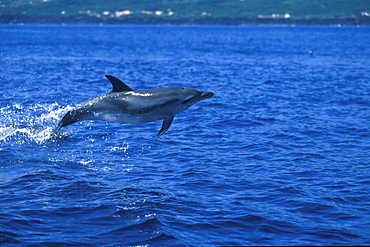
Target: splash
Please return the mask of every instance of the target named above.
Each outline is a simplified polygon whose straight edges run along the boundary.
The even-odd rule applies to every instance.
[[[62,107],[57,103],[50,104],[39,104],[24,106],[17,104],[0,108],[0,116],[2,116],[0,122],[0,142],[16,141],[18,143],[32,141],[39,144],[53,137],[53,136],[61,117],[73,107],[70,106]]]

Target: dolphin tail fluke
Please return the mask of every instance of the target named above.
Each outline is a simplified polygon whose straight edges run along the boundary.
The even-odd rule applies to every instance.
[[[62,127],[62,122],[59,122],[57,126],[56,126],[54,130],[53,128],[52,134],[51,132],[50,138],[52,138],[57,135]]]
[[[79,120],[75,120],[73,117],[72,111],[68,111],[63,117],[61,120],[58,124],[53,131],[51,135],[51,137],[53,137],[58,134],[61,128],[69,125],[74,123],[78,121]]]
[[[59,124],[60,126],[60,128],[67,126],[76,122],[77,122],[81,120],[74,115],[76,115],[76,111],[75,110],[71,110],[69,111],[64,115]]]
[[[171,116],[166,118],[165,118],[162,124],[162,126],[160,130],[157,135],[158,136],[160,136],[166,132],[169,128],[173,121],[174,117],[175,116]]]

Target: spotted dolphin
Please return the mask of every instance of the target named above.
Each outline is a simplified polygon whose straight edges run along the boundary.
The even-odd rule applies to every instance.
[[[111,122],[130,124],[145,123],[159,120],[163,120],[162,126],[157,135],[159,136],[165,133],[169,128],[173,121],[175,115],[187,109],[191,106],[200,101],[211,97],[216,93],[212,92],[203,92],[197,89],[189,88],[166,88],[142,90],[134,90],[117,78],[107,74],[106,77],[112,84],[113,90],[107,93],[88,100],[79,104],[65,114],[58,125],[54,133],[57,133],[61,128],[79,121],[88,120],[101,120]]]

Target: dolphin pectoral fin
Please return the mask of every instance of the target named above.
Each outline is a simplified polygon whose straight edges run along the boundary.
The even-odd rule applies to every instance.
[[[113,89],[112,91],[115,92],[121,92],[130,91],[134,91],[133,89],[128,86],[123,82],[119,79],[113,76],[109,75],[105,75],[106,78],[112,83]]]
[[[160,130],[157,135],[158,136],[160,136],[166,132],[169,128],[173,121],[174,117],[175,116],[171,116],[166,118],[163,120],[162,126]]]

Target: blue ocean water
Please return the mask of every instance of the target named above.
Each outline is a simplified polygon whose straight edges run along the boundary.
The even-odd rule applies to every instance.
[[[101,26],[45,25],[0,25],[0,32],[0,158],[0,246],[209,246],[232,245],[370,245],[370,27],[246,27],[224,26]],[[169,132],[156,138],[162,122],[129,125],[92,121],[79,122],[62,129],[63,133],[52,139],[47,138],[65,112],[76,104],[111,90],[110,82],[104,78],[105,74],[115,75],[134,89],[170,87],[193,87],[205,91],[216,91],[216,96],[200,102],[176,116]]]

